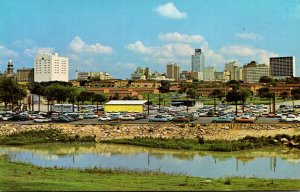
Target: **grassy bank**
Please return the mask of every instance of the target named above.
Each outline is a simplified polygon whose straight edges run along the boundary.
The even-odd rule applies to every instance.
[[[241,139],[232,141],[222,140],[205,140],[201,137],[194,139],[175,139],[155,138],[147,137],[139,138],[141,137],[136,137],[132,139],[121,139],[105,140],[101,142],[105,143],[126,144],[133,145],[150,147],[155,148],[161,148],[183,150],[211,151],[222,151],[226,152],[260,148],[262,147],[277,146],[282,145],[281,140],[283,137],[289,141],[294,141],[294,143],[300,143],[300,135],[296,136],[291,136],[284,134],[279,134],[274,137],[264,137],[256,138],[258,137],[247,136]],[[13,134],[4,136],[0,136],[0,145],[24,145],[44,143],[56,143],[60,142],[62,143],[85,142],[96,142],[96,139],[94,135],[82,137],[78,135],[73,136],[68,134],[64,133],[57,129],[48,129],[46,130],[34,130],[23,132]],[[290,146],[293,147],[300,147],[298,146]]]
[[[181,149],[186,150],[211,151],[222,151],[226,152],[243,150],[260,148],[262,147],[277,146],[281,145],[280,138],[287,138],[288,140],[292,140],[299,143],[300,141],[300,135],[292,137],[288,135],[283,134],[283,135],[279,134],[274,137],[262,137],[258,138],[249,136],[246,136],[245,138],[233,141],[217,140],[212,141],[210,140],[205,141],[203,138],[193,139],[176,139],[154,138],[144,137],[142,138],[138,137],[131,139],[119,139],[103,141],[101,142],[110,143],[121,144],[125,144],[158,148],[174,149],[181,150]]]
[[[67,134],[63,133],[59,130],[55,129],[49,129],[47,130],[34,130],[23,132],[13,134],[5,136],[0,136],[0,144],[5,145],[24,145],[31,144],[46,143],[61,142],[65,143],[72,142],[95,142],[95,140],[94,136],[90,136],[80,137],[79,135],[71,136]]]
[[[46,190],[50,191],[55,190],[74,190],[78,191],[99,190],[180,190],[263,190],[295,190],[300,189],[300,184],[299,180],[281,179],[269,179],[247,178],[234,178],[212,179],[192,177],[181,175],[177,175],[165,174],[160,172],[140,171],[133,171],[105,169],[89,169],[83,170],[69,169],[43,168],[27,164],[10,162],[6,156],[0,156],[0,191],[27,191]]]

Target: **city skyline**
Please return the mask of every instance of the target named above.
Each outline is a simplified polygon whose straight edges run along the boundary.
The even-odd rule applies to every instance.
[[[269,57],[286,56],[296,56],[296,77],[300,74],[297,58],[300,58],[300,40],[297,31],[300,31],[300,2],[295,0],[287,1],[281,0],[257,2],[247,1],[219,1],[215,0],[209,1],[137,1],[133,0],[128,2],[119,0],[101,1],[86,1],[48,0],[38,1],[34,0],[18,1],[1,0],[0,5],[0,10],[2,14],[0,21],[0,71],[4,72],[7,66],[7,62],[10,58],[13,60],[15,69],[28,68],[33,67],[34,58],[39,50],[57,52],[61,55],[69,58],[69,73],[70,79],[75,79],[75,70],[82,71],[105,71],[118,78],[126,79],[138,67],[148,67],[154,71],[166,72],[166,66],[170,61],[178,64],[182,70],[191,70],[191,56],[196,48],[200,48],[205,53],[205,66],[215,66],[217,71],[223,71],[225,63],[232,61],[237,61],[243,65],[253,60],[262,63],[269,64]]]

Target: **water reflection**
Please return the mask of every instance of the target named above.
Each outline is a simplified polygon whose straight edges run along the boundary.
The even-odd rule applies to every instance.
[[[12,147],[4,146],[0,147],[0,154],[9,154],[14,161],[30,162],[36,165],[45,166],[70,167],[84,168],[93,167],[102,167],[113,168],[120,167],[130,169],[141,169],[160,170],[166,172],[173,172],[184,173],[191,176],[212,177],[237,176],[249,177],[280,178],[300,178],[300,154],[299,150],[284,150],[281,148],[271,148],[259,150],[225,153],[215,152],[205,152],[185,151],[157,149],[124,145],[104,144],[44,144],[42,145],[37,145],[17,147]]]

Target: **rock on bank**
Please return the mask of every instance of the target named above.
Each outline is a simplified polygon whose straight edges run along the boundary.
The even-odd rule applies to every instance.
[[[173,124],[136,124],[94,125],[84,125],[62,124],[4,124],[0,124],[0,135],[7,135],[27,131],[38,130],[57,129],[72,136],[78,135],[81,136],[95,136],[96,141],[125,138],[143,137],[164,138],[193,138],[202,137],[207,140],[215,140],[219,139],[230,140],[234,140],[248,136],[246,135],[258,137],[265,136],[274,136],[277,134],[300,135],[300,124]]]

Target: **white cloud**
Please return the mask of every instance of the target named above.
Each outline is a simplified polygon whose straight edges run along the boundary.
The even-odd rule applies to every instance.
[[[154,11],[156,11],[160,16],[169,18],[174,19],[183,19],[187,18],[187,14],[184,12],[180,12],[175,6],[172,2],[170,2],[163,5],[159,5],[157,8],[156,7]]]
[[[19,54],[15,51],[6,47],[5,45],[0,45],[0,58],[6,59],[19,57]]]
[[[269,57],[275,57],[279,55],[275,53],[264,49],[260,49],[255,47],[251,47],[242,45],[230,45],[232,46],[227,46],[220,49],[221,53],[225,55],[241,57],[247,57],[247,59],[251,60],[255,60],[261,63],[269,64]]]
[[[33,47],[31,48],[25,48],[23,52],[23,54],[27,56],[28,57],[34,57],[39,53],[54,53],[54,49],[49,47]]]
[[[221,50],[222,53],[226,55],[233,55],[245,57],[248,56],[252,56],[256,54],[257,53],[257,49],[256,48],[240,45],[232,45],[230,46],[222,47]]]
[[[126,48],[132,51],[140,53],[145,54],[151,53],[153,48],[144,46],[142,42],[140,41],[136,41],[135,43],[131,43],[126,46]]]
[[[13,47],[20,48],[24,49],[32,47],[37,47],[37,42],[34,41],[30,39],[24,39],[20,40],[17,40],[11,43],[12,48]]]
[[[172,59],[176,56],[177,57],[182,57],[186,56],[191,55],[194,49],[192,48],[190,44],[180,43],[172,43],[164,45],[160,47],[154,47],[148,46],[150,47],[145,46],[141,41],[135,41],[137,42],[133,43],[127,45],[127,49],[128,49],[134,52],[153,57],[163,58],[167,58]]]
[[[71,50],[75,53],[79,53],[94,54],[111,54],[113,51],[112,47],[101,45],[103,44],[98,43],[90,45],[85,43],[80,37],[76,36],[71,42],[69,46]]]
[[[160,34],[158,39],[169,42],[173,42],[190,43],[200,43],[205,39],[200,35],[193,35],[181,34],[177,32],[173,32],[173,33]]]
[[[264,38],[264,37],[258,34],[254,33],[238,33],[240,34],[236,34],[235,36],[241,39],[246,40],[263,40]]]
[[[120,62],[116,64],[116,66],[118,69],[133,70],[137,68],[137,65],[133,63],[120,63]]]

